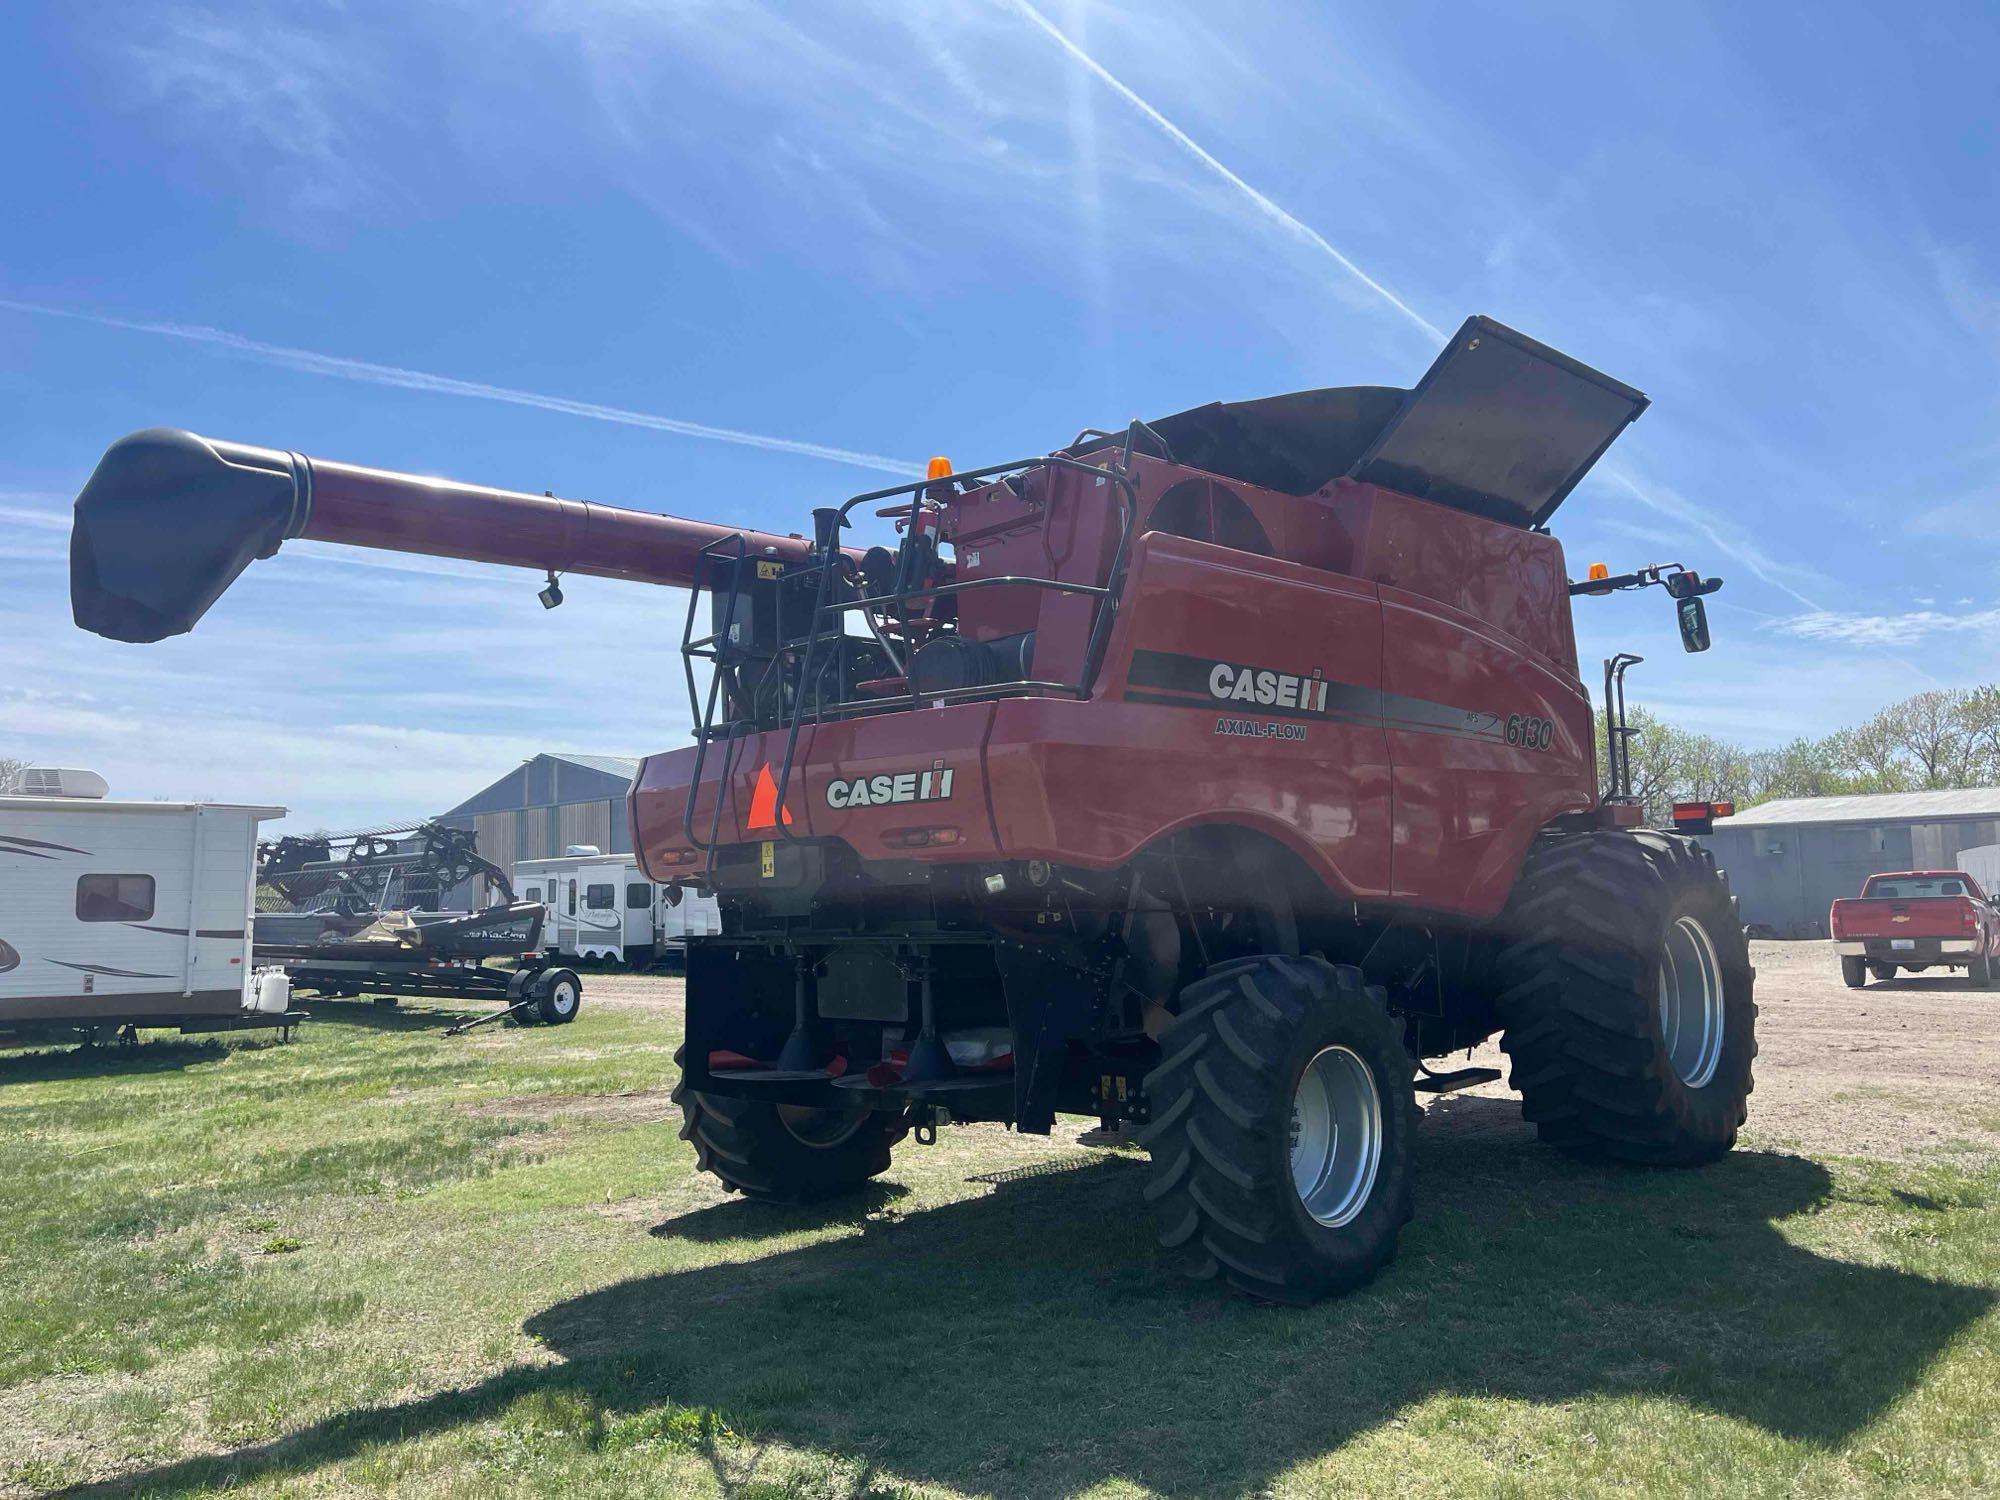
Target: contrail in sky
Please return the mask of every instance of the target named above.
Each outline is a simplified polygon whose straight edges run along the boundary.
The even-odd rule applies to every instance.
[[[1237,174],[1133,89],[1120,80],[1026,0],[997,0],[1053,40],[1072,60],[1095,76],[1191,157],[1246,198],[1261,218],[1331,258],[1340,268],[1414,326],[1441,344],[1448,335],[1320,234]],[[1700,530],[1710,541],[1740,561],[1765,582],[1815,610],[1821,606],[1776,575],[1779,568],[1748,541],[1727,543],[1714,523],[1701,509],[1675,496],[1656,494],[1621,466],[1607,463],[1596,472],[1627,490],[1639,503]]]
[[[0,309],[38,316],[56,317],[211,346],[253,360],[304,373],[390,387],[491,401],[605,422],[825,460],[904,476],[922,473],[923,465],[886,456],[727,428],[273,344],[211,327],[134,319],[0,298]]]
[[[1336,262],[1342,269],[1433,339],[1442,342],[1446,334],[1307,224],[1295,217],[1220,161],[1150,103],[1125,84],[1025,0],[999,0],[1043,32],[1079,64],[1103,82],[1195,160],[1247,198],[1263,217]]]

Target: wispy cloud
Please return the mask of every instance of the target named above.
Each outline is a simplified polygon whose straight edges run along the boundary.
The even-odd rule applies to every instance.
[[[1814,611],[1820,612],[1820,604],[1786,579],[1788,575],[1796,576],[1807,571],[1777,561],[1746,533],[1689,501],[1670,488],[1640,481],[1621,464],[1601,464],[1594,472],[1619,487],[1648,508],[1675,521],[1695,533],[1726,556],[1745,565],[1759,579]]]
[[[1116,76],[1026,0],[998,0],[1052,39],[1071,59],[1095,76],[1184,152],[1242,196],[1258,217],[1328,257],[1353,279],[1434,340],[1442,342],[1445,332],[1329,241],[1324,235],[1293,215],[1222,162],[1163,113]]]
[[[1316,230],[1239,175],[1112,72],[1026,0],[996,0],[999,4],[1023,18],[1055,42],[1072,60],[1102,82],[1194,160],[1241,195],[1258,221],[1274,226],[1326,256],[1366,290],[1416,328],[1441,344],[1446,332]],[[1785,578],[1789,569],[1772,558],[1748,536],[1670,490],[1645,483],[1628,470],[1613,463],[1598,471],[1647,507],[1689,527],[1768,584],[1815,610],[1818,604]]]
[[[1963,633],[1969,636],[2000,629],[2000,606],[1961,613],[1924,609],[1893,614],[1866,614],[1819,611],[1775,623],[1773,630],[1799,638],[1864,646],[1903,647],[1942,635]]]
[[[71,523],[70,502],[68,497],[49,492],[0,490],[0,521],[32,530],[67,531]]]
[[[195,6],[168,6],[151,11],[123,50],[144,104],[158,109],[170,128],[218,130],[235,143],[242,167],[251,170],[276,166],[270,178],[286,201],[305,209],[336,209],[370,195],[369,177],[348,134],[353,111],[345,106],[354,95],[387,94],[350,38],[341,46],[288,18],[248,13],[227,16]],[[339,21],[338,7],[328,7],[329,18]]]
[[[1986,342],[1996,353],[2000,353],[2000,291],[1982,280],[1975,270],[1973,257],[1966,251],[1952,247],[1937,247],[1930,252],[1930,261],[1940,294],[1954,317],[1967,329]]]
[[[502,403],[576,417],[825,460],[900,475],[920,474],[923,466],[913,461],[712,425],[263,342],[213,327],[127,318],[75,309],[0,298],[0,309],[38,316],[61,318],[209,346],[237,356],[310,375]]]
[[[1913,535],[1948,538],[1955,541],[2000,546],[2000,528],[1996,528],[1996,518],[2000,518],[2000,490],[1992,494],[1950,501],[1919,512],[1902,523],[1904,530]]]

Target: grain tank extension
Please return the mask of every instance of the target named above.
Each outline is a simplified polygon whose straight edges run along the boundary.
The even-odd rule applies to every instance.
[[[1469,319],[1414,389],[1352,386],[1197,408],[1011,463],[929,476],[815,511],[809,536],[783,536],[401,475],[155,430],[115,444],[79,499],[71,565],[77,623],[122,640],[187,631],[247,565],[294,536],[689,587],[684,647],[695,743],[647,758],[629,796],[634,846],[651,878],[713,893],[724,931],[689,941],[687,1035],[677,1093],[699,1162],[732,1188],[763,1198],[808,1199],[855,1189],[945,1122],[992,1121],[1043,1133],[1063,1114],[1132,1125],[1154,1158],[1149,1194],[1169,1256],[1258,1298],[1298,1302],[1361,1284],[1387,1262],[1411,1207],[1415,1095],[1488,1081],[1491,1071],[1427,1064],[1499,1032],[1528,1116],[1552,1144],[1593,1157],[1688,1166],[1727,1151],[1744,1117],[1754,1051],[1752,972],[1725,880],[1691,839],[1643,830],[1613,753],[1601,769],[1571,624],[1571,597],[1664,585],[1689,650],[1707,647],[1706,580],[1675,562],[1571,582],[1549,518],[1647,400],[1639,393],[1486,318]],[[897,547],[846,546],[851,515],[865,507],[895,521]]]

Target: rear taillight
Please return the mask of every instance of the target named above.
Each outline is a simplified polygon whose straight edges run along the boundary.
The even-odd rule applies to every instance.
[[[885,846],[895,848],[920,848],[957,845],[963,838],[960,828],[949,826],[890,829],[882,834],[881,841]]]
[[[1960,897],[1958,902],[1961,922],[1961,931],[1968,933],[1976,933],[1978,929],[1978,919],[1975,907],[1970,898]]]
[[[1672,817],[1676,831],[1691,834],[1706,834],[1711,833],[1714,819],[1732,817],[1735,811],[1733,801],[1675,802],[1672,806]]]

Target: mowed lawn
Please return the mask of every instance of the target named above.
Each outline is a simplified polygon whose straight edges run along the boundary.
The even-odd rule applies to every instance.
[[[1945,1150],[1897,1163],[1797,1157],[1749,1141],[1720,1167],[1687,1175],[1598,1170],[1534,1145],[1510,1100],[1466,1096],[1434,1105],[1422,1136],[1418,1213],[1392,1271],[1367,1292],[1305,1312],[1254,1307],[1162,1274],[1155,1262],[1139,1157],[978,1127],[901,1148],[892,1176],[860,1200],[824,1210],[780,1210],[729,1199],[696,1174],[668,1098],[678,1011],[589,1005],[575,1026],[440,1036],[436,1011],[325,1003],[295,1043],[150,1041],[136,1052],[0,1056],[0,1490],[14,1493],[806,1496],[1144,1494],[1966,1493],[2000,1485],[2000,1173],[1986,1154]]]

